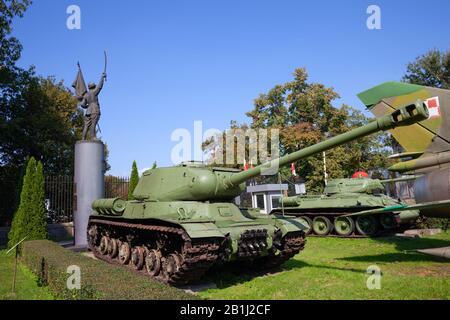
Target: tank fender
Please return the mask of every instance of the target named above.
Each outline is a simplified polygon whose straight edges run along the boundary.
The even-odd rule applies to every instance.
[[[300,218],[289,218],[285,217],[281,218],[281,217],[275,220],[277,221],[276,226],[280,229],[281,229],[283,237],[284,236],[290,232],[296,232],[300,230],[305,231],[309,229],[307,222]]]
[[[207,223],[203,222],[205,223],[182,223],[181,226],[188,234],[192,239],[201,238],[215,237],[218,238],[224,238],[224,236],[216,226],[212,223]]]

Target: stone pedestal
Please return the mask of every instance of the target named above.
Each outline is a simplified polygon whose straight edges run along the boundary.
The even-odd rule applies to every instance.
[[[100,141],[78,141],[75,146],[75,154],[74,193],[75,197],[74,202],[74,228],[75,246],[80,247],[87,246],[87,226],[89,217],[92,211],[91,205],[94,200],[104,197],[104,144]]]

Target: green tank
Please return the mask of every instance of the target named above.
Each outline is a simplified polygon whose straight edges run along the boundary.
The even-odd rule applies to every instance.
[[[301,251],[305,244],[305,233],[309,226],[297,218],[262,215],[255,210],[240,208],[233,203],[233,199],[244,191],[246,181],[262,174],[267,168],[277,168],[367,135],[380,131],[411,124],[424,119],[429,115],[423,102],[419,101],[414,104],[406,106],[367,125],[245,171],[241,171],[222,167],[212,167],[196,162],[189,162],[173,167],[151,169],[143,173],[133,194],[135,200],[125,201],[118,199],[99,199],[92,204],[93,211],[90,217],[87,230],[89,247],[98,258],[115,264],[124,265],[164,282],[176,285],[185,284],[201,278],[206,271],[215,265],[231,262],[243,263],[261,268],[271,268],[279,265]]]
[[[338,179],[330,180],[321,195],[306,195],[281,198],[282,208],[275,208],[272,213],[279,215],[283,213],[287,216],[297,216],[310,226],[305,233],[321,236],[335,235],[348,237],[353,236],[373,236],[387,230],[391,231],[400,226],[411,224],[419,217],[419,210],[411,210],[399,212],[381,213],[377,215],[345,216],[354,213],[373,209],[384,208],[399,205],[407,205],[401,201],[385,195],[385,184],[390,182],[411,180],[417,177],[409,177],[397,179],[383,180],[366,178]]]

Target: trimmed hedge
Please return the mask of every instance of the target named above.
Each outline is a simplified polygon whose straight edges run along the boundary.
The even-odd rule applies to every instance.
[[[114,266],[102,261],[96,260],[68,250],[51,241],[45,240],[36,240],[23,243],[21,254],[21,261],[31,269],[38,277],[41,283],[48,286],[58,299],[80,299],[135,300],[184,300],[197,299],[196,297],[181,290],[160,283],[145,276],[119,266]],[[80,266],[81,276],[81,290],[68,290],[66,284],[68,277],[67,268],[72,265]]]

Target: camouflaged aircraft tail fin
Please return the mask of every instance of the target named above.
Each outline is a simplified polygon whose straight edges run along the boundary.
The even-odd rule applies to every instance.
[[[363,92],[357,95],[360,99],[373,114],[378,118],[402,106],[413,103],[418,99],[425,101],[429,109],[430,113],[429,119],[423,121],[406,127],[399,127],[389,131],[406,152],[437,153],[450,150],[450,90],[441,89],[397,82],[386,82]]]

